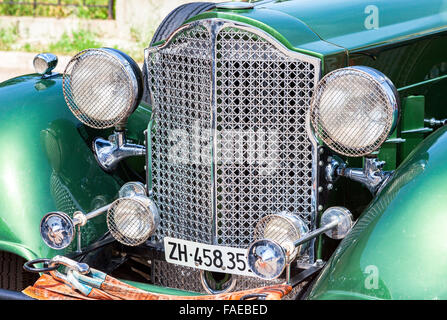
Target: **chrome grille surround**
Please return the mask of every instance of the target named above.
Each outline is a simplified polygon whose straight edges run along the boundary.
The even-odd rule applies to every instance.
[[[320,77],[320,59],[289,50],[265,32],[247,25],[219,19],[196,21],[181,27],[161,45],[147,49],[145,54],[148,74],[148,88],[151,93],[153,112],[148,137],[148,188],[160,210],[161,222],[153,241],[160,242],[165,235],[192,241],[238,247],[247,247],[253,239],[253,231],[256,224],[262,217],[284,211],[298,215],[308,224],[310,230],[314,229],[317,209],[317,165],[318,159],[317,142],[311,129],[308,111],[312,92]],[[305,261],[313,262],[312,249]]]

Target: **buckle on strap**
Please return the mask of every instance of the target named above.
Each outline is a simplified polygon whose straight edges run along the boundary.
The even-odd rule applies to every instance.
[[[27,262],[24,266],[24,269],[30,272],[38,273],[43,272],[49,272],[53,278],[68,285],[82,293],[83,295],[88,296],[94,288],[100,289],[106,277],[106,274],[90,267],[84,263],[77,262],[66,257],[57,255],[51,259],[38,259]],[[38,263],[44,263],[47,265],[43,268],[35,268],[34,265]],[[61,266],[66,267],[59,272],[58,268]]]

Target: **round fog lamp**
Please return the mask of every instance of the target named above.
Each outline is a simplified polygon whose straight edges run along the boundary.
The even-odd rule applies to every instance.
[[[278,278],[284,270],[286,266],[286,254],[282,246],[272,240],[262,239],[263,240],[258,240],[251,244],[248,250],[248,264],[253,273],[259,277],[268,280],[272,280]]]
[[[158,226],[160,219],[157,207],[153,201],[147,197],[137,196],[132,197],[120,198],[113,202],[108,210],[107,217],[107,222],[108,228],[112,236],[119,242],[128,246],[136,246],[146,241],[155,231]]]
[[[343,207],[331,207],[324,212],[321,217],[321,222],[320,224],[322,228],[327,225],[336,220],[340,220],[339,221],[338,225],[334,228],[324,233],[328,236],[333,239],[342,239],[348,234],[351,229],[353,225],[353,217],[350,211]]]
[[[254,239],[267,239],[272,240],[285,249],[287,256],[287,263],[289,263],[302,251],[302,246],[295,247],[294,243],[309,231],[307,225],[298,217],[294,215],[284,212],[277,214],[269,215],[261,219],[257,224],[254,230]]]
[[[121,51],[107,48],[84,50],[74,56],[67,66],[63,78],[63,91],[66,102],[73,114],[83,123],[93,128],[102,129],[120,125],[124,126],[129,116],[135,109],[141,100],[143,88],[141,71],[135,61]]]
[[[376,151],[393,131],[398,121],[399,105],[399,97],[396,89],[391,81],[382,73],[370,67],[355,66],[336,70],[324,76],[318,84],[313,95],[310,108],[312,124],[316,133],[324,142],[330,148],[337,153],[353,157],[364,156]]]
[[[50,212],[43,217],[40,224],[40,233],[42,238],[46,245],[53,249],[60,250],[65,248],[70,245],[74,238],[74,225],[71,218],[66,214],[62,212]]]

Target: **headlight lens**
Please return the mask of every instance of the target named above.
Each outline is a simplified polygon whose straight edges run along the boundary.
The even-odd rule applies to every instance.
[[[107,222],[108,228],[112,236],[119,242],[129,246],[135,246],[140,244],[147,240],[155,231],[158,226],[160,219],[157,207],[156,206],[153,201],[146,197],[138,196],[117,199],[110,207],[107,214]]]
[[[254,242],[248,249],[248,264],[253,273],[259,277],[268,280],[272,280],[278,278],[282,273],[287,265],[285,252],[283,247],[277,243],[271,240],[263,239]]]
[[[63,87],[65,99],[73,114],[82,122],[91,127],[100,129],[112,127],[126,122],[128,117],[135,109],[141,100],[142,92],[142,76],[138,65],[128,56],[117,50],[106,48],[84,50],[77,54],[69,63],[66,68],[63,79]]]
[[[73,240],[74,236],[74,226],[72,221],[70,217],[66,214],[62,212],[50,212],[44,216],[41,222],[40,227],[40,233],[43,240],[49,247],[53,249],[60,250],[65,248],[69,246]]]
[[[397,124],[399,99],[396,89],[390,80],[380,72],[369,67],[357,66],[339,69],[328,74],[320,81],[314,93],[311,104],[311,117],[313,126],[317,134],[332,150],[347,156],[363,156],[377,150],[392,132]]]
[[[119,198],[131,197],[136,196],[146,196],[146,189],[144,184],[140,182],[127,182],[120,188],[119,193]]]
[[[289,214],[285,212],[267,216],[260,220],[257,224],[254,231],[254,240],[263,239],[267,239],[272,240],[284,248],[287,255],[287,263],[290,263],[297,255],[301,250],[301,246],[295,247],[294,242],[296,241],[309,231],[307,225],[299,218],[294,215]]]
[[[337,219],[339,221],[338,225],[334,228],[330,230],[325,233],[330,238],[339,240],[345,238],[350,231],[353,225],[353,217],[350,211],[343,207],[330,207],[322,214],[320,223],[322,227],[329,224],[333,221]]]

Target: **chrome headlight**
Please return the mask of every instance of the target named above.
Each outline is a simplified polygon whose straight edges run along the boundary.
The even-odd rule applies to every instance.
[[[109,128],[115,126],[124,126],[129,116],[135,109],[141,100],[143,89],[141,71],[136,63],[127,55],[117,50],[108,48],[84,50],[74,56],[67,66],[63,78],[63,89],[66,102],[73,114],[82,122],[91,127],[99,129]]]
[[[107,214],[107,223],[109,231],[114,238],[121,243],[130,246],[136,246],[146,241],[155,231],[160,221],[158,210],[154,202],[149,198],[141,196],[132,196],[134,197],[121,198],[112,203]]]
[[[338,221],[337,226],[324,233],[330,238],[339,240],[345,238],[350,231],[353,225],[353,217],[350,211],[343,207],[330,207],[322,214],[320,223],[323,227],[330,224],[334,221]]]
[[[133,182],[128,182],[126,183],[120,188],[119,193],[119,198],[131,197],[138,196],[145,196],[147,195],[146,190],[146,188],[144,184],[140,182],[135,182],[131,181]]]
[[[397,91],[391,81],[382,73],[372,68],[361,66],[356,66],[335,70],[321,79],[314,93],[311,104],[311,114],[312,124],[318,136],[334,151],[347,156],[364,156],[376,151],[393,131],[398,121],[399,99]]]
[[[269,215],[261,219],[257,224],[254,230],[254,237],[255,241],[251,244],[248,250],[248,264],[253,273],[259,277],[270,280],[279,277],[287,265],[291,263],[301,251],[301,246],[295,246],[295,242],[306,234],[309,230],[306,224],[299,218],[293,215],[283,212],[277,214]]]

